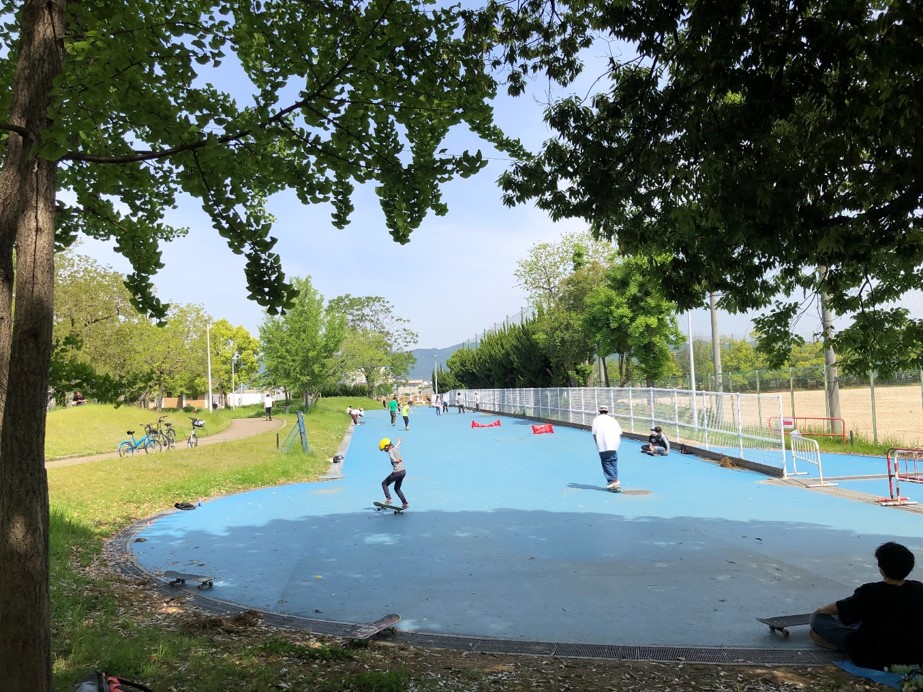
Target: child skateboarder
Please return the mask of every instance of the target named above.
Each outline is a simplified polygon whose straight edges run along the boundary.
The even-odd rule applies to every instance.
[[[395,492],[402,502],[402,509],[409,508],[409,504],[401,489],[402,483],[406,473],[404,463],[398,448],[401,442],[400,437],[395,444],[388,438],[381,438],[379,445],[379,450],[387,453],[392,465],[392,471],[382,482],[382,487],[385,497],[385,504],[391,504],[392,498],[390,497],[389,486],[393,483]]]

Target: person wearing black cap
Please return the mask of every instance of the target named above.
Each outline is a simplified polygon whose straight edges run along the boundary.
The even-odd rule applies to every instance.
[[[662,433],[662,429],[659,425],[651,428],[648,440],[648,444],[642,445],[641,450],[642,452],[651,456],[664,456],[668,454],[670,450],[670,443],[666,435]]]
[[[616,420],[608,415],[608,407],[605,403],[598,406],[599,415],[592,422],[591,431],[598,450],[603,472],[607,482],[608,489],[613,492],[620,492],[620,483],[618,477],[618,449],[621,441],[622,429]]]

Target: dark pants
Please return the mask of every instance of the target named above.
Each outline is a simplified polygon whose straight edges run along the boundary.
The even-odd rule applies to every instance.
[[[391,426],[395,425],[397,413],[395,409],[394,411],[390,411],[390,416]]]
[[[268,420],[272,420],[271,411],[272,413],[272,407],[265,407],[265,415]]]
[[[407,504],[406,498],[401,490],[402,483],[407,471],[392,472],[382,483],[382,488],[386,498],[390,498],[390,494],[388,486],[393,483],[395,492],[403,504]]]

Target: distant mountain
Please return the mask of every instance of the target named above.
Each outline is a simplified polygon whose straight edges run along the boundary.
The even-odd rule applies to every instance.
[[[433,370],[437,362],[444,368],[446,368],[446,359],[465,345],[460,343],[450,347],[439,349],[414,349],[412,352],[416,359],[416,363],[409,372],[408,379],[430,381],[432,377]]]

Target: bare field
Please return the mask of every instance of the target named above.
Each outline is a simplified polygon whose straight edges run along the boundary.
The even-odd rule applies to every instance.
[[[923,394],[920,386],[876,386],[874,408],[878,442],[892,441],[902,446],[917,447],[923,445]],[[844,421],[847,433],[851,432],[871,440],[873,436],[873,408],[870,388],[840,389],[841,417]],[[794,409],[791,392],[780,392],[784,415],[798,417],[826,417],[824,390],[794,391]]]

